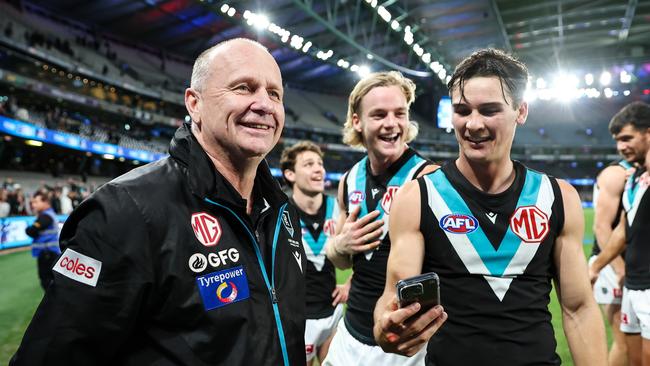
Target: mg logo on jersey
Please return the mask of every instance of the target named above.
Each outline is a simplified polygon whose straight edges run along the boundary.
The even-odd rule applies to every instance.
[[[397,191],[399,188],[399,186],[389,186],[381,201],[381,206],[383,209],[385,213],[389,213],[392,202],[394,195]]]
[[[542,210],[535,206],[523,206],[517,208],[510,219],[510,229],[523,241],[529,243],[540,243],[545,239],[549,232],[549,224],[547,215]]]
[[[197,239],[205,246],[213,246],[217,244],[221,236],[221,228],[216,218],[206,213],[202,212],[200,213],[196,213],[191,216],[191,225]]]
[[[451,233],[458,234],[466,234],[470,233],[474,231],[478,228],[478,220],[474,217],[470,215],[458,214],[448,214],[443,217],[439,222],[440,227],[444,230]]]
[[[355,205],[359,204],[365,199],[365,195],[362,191],[356,190],[349,194],[348,199],[350,203]]]
[[[336,223],[334,219],[329,219],[325,221],[323,228],[323,232],[328,236],[333,236],[335,233],[335,227]]]

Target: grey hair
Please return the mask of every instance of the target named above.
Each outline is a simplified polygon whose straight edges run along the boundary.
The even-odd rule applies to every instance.
[[[201,91],[207,79],[209,78],[211,69],[210,66],[213,56],[218,50],[234,42],[245,42],[255,46],[259,47],[268,52],[268,49],[263,45],[257,41],[246,38],[235,38],[223,41],[207,49],[200,54],[195,61],[193,66],[190,84],[190,88]]]

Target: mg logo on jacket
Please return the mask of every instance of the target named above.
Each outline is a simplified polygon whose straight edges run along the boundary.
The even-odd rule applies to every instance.
[[[535,206],[523,206],[517,208],[510,219],[510,229],[523,241],[527,243],[540,243],[545,239],[549,232],[549,221],[547,215],[542,210]]]
[[[196,213],[191,216],[191,225],[197,239],[205,246],[213,246],[217,244],[221,236],[221,228],[219,223],[216,218],[204,212]]]

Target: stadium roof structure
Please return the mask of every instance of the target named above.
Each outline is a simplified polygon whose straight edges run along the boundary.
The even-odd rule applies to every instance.
[[[85,25],[94,32],[113,35],[123,40],[185,59],[189,63],[201,51],[211,45],[231,37],[247,37],[257,39],[267,46],[280,64],[285,81],[318,90],[347,92],[355,80],[350,70],[354,68],[360,72],[365,64],[372,70],[397,69],[429,87],[442,88],[446,78],[458,61],[476,49],[487,47],[495,47],[513,52],[528,65],[531,72],[539,74],[563,68],[599,69],[627,64],[639,65],[650,62],[650,1],[628,0],[549,0],[530,1],[510,0],[277,0],[242,1],[184,0],[22,0],[23,5],[36,7]]]

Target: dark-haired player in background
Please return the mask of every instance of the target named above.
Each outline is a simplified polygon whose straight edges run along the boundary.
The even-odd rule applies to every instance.
[[[336,285],[336,275],[334,265],[326,258],[325,241],[335,233],[335,221],[339,213],[338,205],[335,198],[324,194],[326,173],[323,163],[323,154],[320,148],[312,142],[302,141],[282,150],[280,164],[283,176],[292,189],[291,201],[299,210],[302,234],[302,243],[308,260],[305,271],[306,289],[306,318],[305,341],[307,365],[312,365],[316,356],[321,364],[326,356],[337,325],[343,314],[343,305],[347,300],[350,284],[350,279],[343,285]],[[299,245],[299,243],[289,243],[293,245]]]

